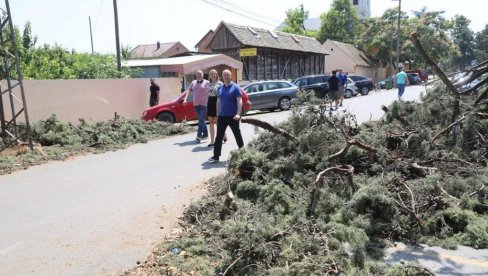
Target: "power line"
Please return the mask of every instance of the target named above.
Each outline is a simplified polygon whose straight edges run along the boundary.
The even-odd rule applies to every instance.
[[[97,25],[98,21],[102,6],[103,6],[103,0],[102,0],[100,5],[99,8],[96,19],[93,30],[93,32],[95,32]]]
[[[259,14],[246,8],[230,2],[223,0],[212,0],[215,1],[220,2],[227,5],[237,8],[237,9],[253,15],[259,18],[267,19],[265,20],[270,22],[274,23],[279,24],[282,22],[273,18],[265,16],[261,14]]]
[[[230,12],[241,16],[261,23],[269,26],[276,27],[275,25],[250,16],[236,11],[231,9],[227,7],[225,7],[213,2],[211,2],[208,0],[201,0],[206,3],[214,6],[225,10]]]

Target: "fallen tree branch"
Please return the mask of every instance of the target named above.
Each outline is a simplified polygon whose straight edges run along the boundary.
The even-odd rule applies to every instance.
[[[395,115],[397,116],[394,116],[394,120],[395,119],[402,123],[403,125],[408,126],[410,125],[408,121],[406,119],[399,115]],[[389,111],[388,107],[387,107],[383,105],[382,104],[381,108],[385,113],[389,113]]]
[[[488,92],[488,88],[486,88],[477,98],[474,103],[473,106],[474,107],[483,99],[487,96]]]
[[[257,119],[251,118],[243,118],[242,117],[241,122],[250,124],[267,130],[273,133],[282,135],[289,140],[290,140],[297,144],[299,143],[298,139],[292,135],[285,131],[281,129],[275,127],[266,122]]]
[[[315,211],[316,203],[316,193],[317,191],[320,187],[323,179],[327,173],[334,170],[339,171],[346,172],[348,177],[348,183],[351,188],[354,192],[356,189],[353,182],[354,168],[352,165],[341,165],[343,166],[338,166],[327,168],[321,171],[317,176],[312,188],[310,203],[308,208],[307,213],[310,216],[314,215]]]
[[[375,153],[378,151],[377,149],[370,146],[362,143],[359,141],[355,139],[352,139],[348,141],[345,147],[338,152],[328,157],[327,160],[329,161],[336,158],[343,156],[348,150],[351,145],[354,145],[367,151],[371,153]]]
[[[447,127],[442,130],[436,134],[434,136],[431,140],[430,142],[431,146],[435,140],[441,135],[445,133],[462,121],[466,118],[465,117],[464,114],[462,117],[458,119],[454,122],[452,123]]]
[[[455,97],[459,97],[459,95],[458,91],[453,84],[447,77],[444,72],[440,69],[436,62],[434,61],[428,56],[421,43],[416,32],[414,32],[409,36],[418,52],[426,62],[428,64],[432,67],[435,72]]]
[[[422,166],[415,162],[411,164],[412,168],[414,168],[421,171],[422,173],[426,175],[429,174],[433,174],[439,168],[434,167],[430,167]],[[425,172],[427,171],[428,173]]]
[[[234,262],[230,264],[227,268],[222,274],[222,276],[225,276],[232,267],[244,256],[241,256],[237,258]]]
[[[483,183],[482,186],[476,191],[469,194],[469,198],[470,197],[474,195],[477,194],[483,190],[484,190],[485,186]]]
[[[461,200],[451,195],[444,190],[439,181],[437,181],[437,186],[440,190],[443,193],[449,197],[450,198],[458,201]]]

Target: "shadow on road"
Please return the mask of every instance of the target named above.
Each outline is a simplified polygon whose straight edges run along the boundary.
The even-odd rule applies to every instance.
[[[206,170],[218,168],[225,168],[226,164],[226,161],[221,161],[217,163],[208,163],[208,161],[206,161],[202,163],[201,166],[203,170]]]
[[[197,141],[194,140],[190,140],[192,141],[188,141],[179,143],[175,143],[173,144],[181,147],[187,146],[191,146],[198,145]]]
[[[206,144],[202,146],[198,146],[192,149],[192,152],[196,152],[209,151],[213,151],[213,147],[208,147]]]

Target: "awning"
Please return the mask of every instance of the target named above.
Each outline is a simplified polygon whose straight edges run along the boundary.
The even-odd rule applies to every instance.
[[[242,62],[241,62],[223,54],[216,54],[212,55],[205,55],[189,56],[169,58],[159,59],[137,60],[128,60],[124,62],[123,67],[138,67],[159,66],[161,72],[176,72],[186,74],[191,74],[198,70],[205,70],[220,65],[225,65],[235,69],[242,70],[243,66]]]

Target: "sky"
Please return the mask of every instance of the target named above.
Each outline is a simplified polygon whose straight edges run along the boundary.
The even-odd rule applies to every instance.
[[[194,50],[195,44],[211,29],[215,29],[221,21],[272,30],[284,20],[286,11],[298,7],[301,3],[309,13],[309,17],[318,17],[329,9],[332,0],[190,0],[117,0],[120,42],[122,46],[132,48],[138,45],[180,41],[190,50]],[[9,0],[13,22],[22,29],[27,21],[31,21],[33,34],[38,37],[37,46],[58,44],[67,49],[74,49],[78,52],[91,52],[89,16],[91,20],[95,53],[115,53],[114,0]],[[402,11],[421,10],[424,6],[429,11],[445,11],[445,17],[450,18],[457,14],[463,15],[471,20],[471,29],[476,32],[482,30],[488,22],[486,12],[487,0],[466,0],[462,1],[448,0],[401,0]],[[398,8],[398,1],[390,0],[370,0],[372,17],[380,16],[389,8]],[[5,9],[5,1],[0,1],[0,8]]]

